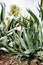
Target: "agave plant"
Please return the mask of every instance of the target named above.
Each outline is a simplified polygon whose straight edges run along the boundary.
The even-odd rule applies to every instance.
[[[1,49],[2,47],[6,48],[9,53],[14,54],[18,54],[16,55],[24,59],[26,58],[30,60],[33,58],[37,59],[38,60],[43,61],[43,38],[42,27],[41,23],[43,19],[43,14],[42,16],[43,12],[43,8],[39,5],[40,10],[39,8],[38,11],[39,9],[39,15],[41,12],[41,15],[38,20],[37,16],[29,9],[27,9],[27,12],[31,15],[29,19],[24,17],[20,17],[17,21],[14,19],[12,19],[12,20],[8,27],[7,28],[8,31],[6,33],[3,37],[1,36],[0,41],[0,45]],[[15,28],[14,28],[17,23],[19,23],[20,27],[21,25],[21,30],[20,31],[16,30],[15,32]],[[15,23],[14,27],[12,23],[13,22]],[[11,44],[12,44],[12,45],[11,46]]]
[[[20,18],[19,23],[21,25],[22,29],[23,30],[19,31],[19,34],[14,33],[16,34],[14,36],[16,35],[16,37],[17,38],[13,37],[14,39],[15,44],[14,45],[14,49],[18,52],[17,55],[23,58],[27,58],[30,59],[34,58],[40,61],[43,61],[43,37],[42,28],[43,28],[41,24],[43,19],[43,16],[41,15],[38,20],[37,16],[29,9],[27,9],[27,12],[30,13],[31,17],[29,18],[31,19],[26,19],[25,21],[22,17],[22,21]],[[38,13],[41,14],[39,13],[43,14],[43,8],[39,5],[40,10],[41,12]],[[28,21],[27,25],[26,23],[26,20]],[[42,9],[42,10],[41,10],[41,9]]]

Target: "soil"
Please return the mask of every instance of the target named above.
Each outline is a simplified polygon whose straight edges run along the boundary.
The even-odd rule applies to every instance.
[[[8,53],[1,53],[0,56],[0,65],[43,65],[43,62],[37,63],[32,60],[31,62],[30,62],[26,60],[22,62],[19,60],[17,60],[15,59],[16,55],[11,55],[13,56],[6,54]]]

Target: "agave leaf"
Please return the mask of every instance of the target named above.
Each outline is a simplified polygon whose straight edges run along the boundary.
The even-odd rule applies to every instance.
[[[0,17],[1,15],[1,22],[4,21],[5,15],[5,4],[4,3],[0,3],[2,7],[1,13]]]
[[[25,55],[24,51],[20,48],[22,47],[20,45],[19,50],[22,56],[26,56]]]
[[[35,22],[39,25],[39,21],[36,15],[29,9],[27,11],[33,18]]]
[[[3,36],[5,37],[1,37],[0,40],[0,45],[2,45],[2,46],[7,44],[8,38],[7,40],[7,36]]]
[[[41,20],[43,20],[43,9],[40,4],[38,4],[40,9],[39,10],[40,13],[39,14],[41,13]]]
[[[29,54],[33,51],[31,49],[27,49],[24,53],[27,54]]]
[[[42,32],[41,27],[40,25],[39,34],[40,46],[42,46]]]
[[[14,28],[15,24],[13,23],[15,23],[15,19],[12,19],[8,25],[8,31],[13,28]]]
[[[27,43],[29,49],[33,49],[33,45],[31,39],[28,32],[28,35],[24,29],[24,33],[25,39]]]
[[[16,53],[18,52],[16,51],[7,45],[4,47],[11,53],[17,54]]]
[[[21,46],[25,49],[27,49],[27,48],[26,44],[22,38],[20,38],[20,42]]]

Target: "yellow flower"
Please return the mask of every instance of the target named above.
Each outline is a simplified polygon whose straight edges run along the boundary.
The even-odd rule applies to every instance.
[[[24,17],[23,18],[24,22],[28,23],[29,21],[30,20]]]
[[[14,14],[17,9],[17,7],[13,5],[12,4],[11,10],[12,14],[13,12]]]
[[[18,15],[20,11],[20,10],[17,6],[13,5],[11,7],[10,15],[15,14],[17,17]]]

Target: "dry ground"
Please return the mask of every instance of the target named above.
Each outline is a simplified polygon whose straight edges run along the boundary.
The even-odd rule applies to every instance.
[[[43,62],[39,63],[37,63],[33,62],[33,59],[30,63],[30,64],[29,63],[27,60],[23,61],[22,63],[18,60],[15,59],[16,55],[13,55],[11,56],[6,53],[1,53],[0,56],[0,65],[38,65],[43,65]]]

